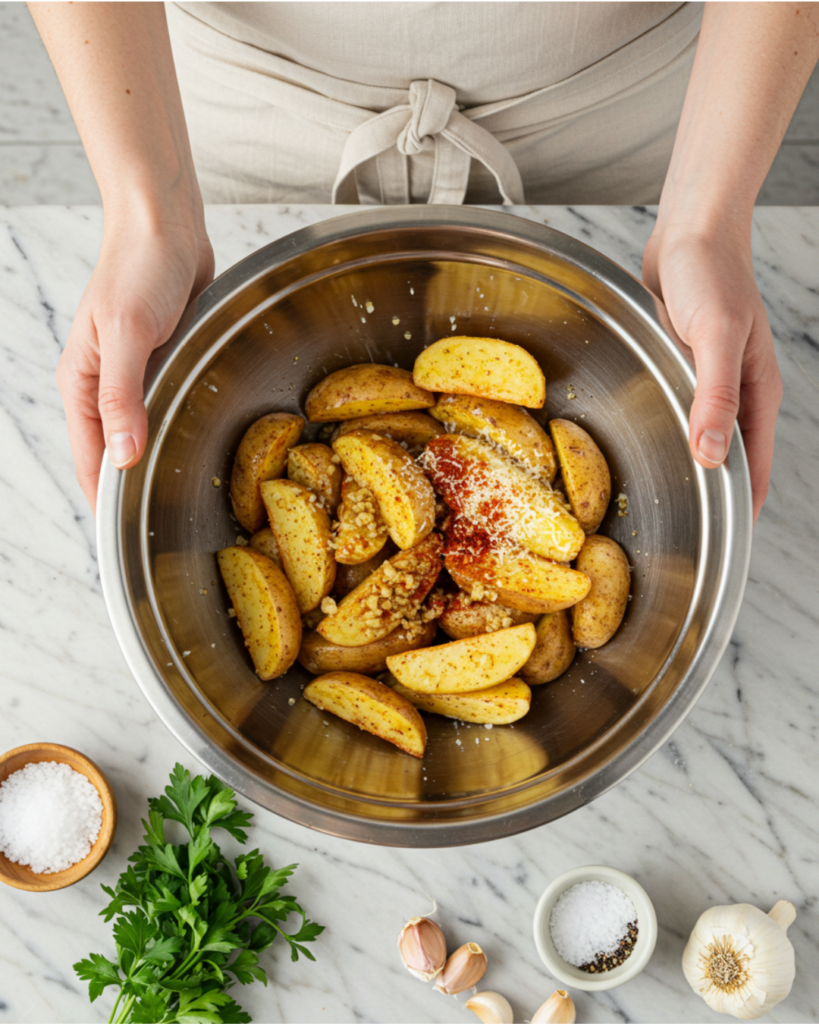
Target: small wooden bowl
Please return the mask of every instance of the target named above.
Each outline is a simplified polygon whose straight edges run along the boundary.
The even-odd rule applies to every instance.
[[[67,869],[60,872],[37,874],[29,866],[12,862],[0,851],[0,881],[19,889],[37,892],[52,891],[70,886],[85,877],[101,862],[111,845],[117,825],[117,807],[115,795],[106,777],[96,764],[81,753],[69,747],[52,743],[39,743],[20,746],[0,756],[0,783],[4,782],[11,774],[31,763],[54,761],[65,764],[85,776],[98,791],[103,807],[102,822],[99,834],[87,856]]]

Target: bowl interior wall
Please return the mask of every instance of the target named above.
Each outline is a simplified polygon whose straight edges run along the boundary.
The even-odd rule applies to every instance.
[[[140,544],[126,544],[123,559],[151,581],[133,600],[157,671],[200,726],[266,781],[306,800],[317,799],[348,813],[414,822],[480,814],[501,793],[507,810],[533,798],[576,784],[629,741],[672,693],[686,665],[657,679],[680,635],[694,592],[700,543],[700,501],[680,409],[632,347],[628,326],[614,327],[606,312],[613,300],[605,286],[571,265],[509,266],[492,259],[392,254],[360,266],[355,260],[338,264],[320,253],[314,257],[314,275],[284,288],[257,282],[241,308],[226,309],[205,324],[197,369],[172,381],[176,404],[152,411],[152,431],[158,431],[156,416],[169,416],[148,472]],[[546,405],[537,418],[576,418],[596,439],[612,467],[613,500],[600,531],[621,543],[633,566],[632,599],[621,631],[603,649],[580,653],[569,671],[555,683],[535,688],[531,713],[513,726],[483,729],[428,715],[429,751],[422,763],[299,699],[308,676],[297,664],[281,680],[262,684],[253,673],[216,567],[215,552],[241,533],[230,514],[228,487],[233,456],[245,428],[260,415],[275,410],[301,412],[307,391],[329,372],[356,362],[388,362],[410,369],[423,346],[452,333],[500,337],[528,348],[544,368],[548,384]],[[140,473],[126,475],[126,492],[141,485]],[[628,516],[619,516],[616,497],[628,495]],[[302,440],[315,439],[317,427],[308,427]]]

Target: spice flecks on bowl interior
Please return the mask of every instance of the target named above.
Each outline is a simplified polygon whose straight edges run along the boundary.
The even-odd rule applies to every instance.
[[[561,895],[553,907],[549,923],[551,937],[556,951],[565,962],[588,973],[604,973],[621,965],[632,953],[638,934],[637,912],[631,899],[617,886],[597,881],[586,881],[574,885]]]

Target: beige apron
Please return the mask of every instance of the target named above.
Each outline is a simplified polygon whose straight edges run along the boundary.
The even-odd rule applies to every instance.
[[[701,15],[701,4],[479,4],[367,3],[246,4],[185,3],[167,5],[175,59],[200,184],[206,202],[477,203],[656,203],[669,160],[694,53]]]

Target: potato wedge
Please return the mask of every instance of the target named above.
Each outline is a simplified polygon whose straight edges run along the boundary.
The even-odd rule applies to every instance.
[[[260,492],[260,484],[264,481],[277,478],[283,475],[289,449],[299,441],[305,422],[300,416],[276,412],[262,417],[253,423],[244,434],[238,448],[231,475],[230,494],[234,514],[241,525],[250,533],[255,533],[266,525],[266,515]]]
[[[334,614],[330,614],[318,625],[317,630],[325,639],[345,647],[360,647],[386,636],[405,620],[409,621],[415,618],[422,603],[437,580],[441,567],[440,551],[441,539],[434,532],[414,548],[399,553],[384,563],[353,591],[340,601]]]
[[[585,429],[570,420],[556,419],[549,423],[559,461],[564,485],[573,514],[586,534],[593,534],[597,529],[607,510],[611,495],[611,478],[608,465],[600,449]]]
[[[272,560],[283,572],[284,568],[279,548],[272,530],[268,527],[265,527],[253,534],[250,540],[250,546],[259,551]]]
[[[494,546],[520,546],[546,558],[566,563],[576,557],[586,536],[575,519],[554,496],[550,489],[480,440],[456,434],[448,434],[431,440],[424,450],[423,465],[435,488],[449,507],[487,535]]]
[[[462,336],[453,336],[440,339],[420,353],[414,365],[413,378],[417,386],[432,391],[469,395],[511,403],[529,408],[540,408],[544,405],[546,390],[545,377],[536,360],[523,347],[494,338],[481,338]]]
[[[332,436],[332,441],[354,430],[364,429],[373,431],[389,438],[394,441],[407,444],[410,448],[421,447],[434,437],[444,433],[444,429],[436,419],[424,412],[418,411],[409,411],[368,416],[342,422]]]
[[[393,655],[387,658],[387,667],[401,684],[422,693],[465,693],[486,689],[511,678],[528,659],[535,644],[535,629],[531,622],[480,636],[473,637],[419,650]]]
[[[332,589],[336,572],[336,564],[330,548],[331,527],[328,514],[312,491],[293,481],[281,479],[264,482],[261,486],[262,498],[280,551],[285,572],[295,592],[300,611],[302,615],[316,608]]]
[[[333,543],[336,561],[344,565],[357,565],[365,562],[377,555],[387,542],[389,535],[375,497],[370,489],[349,476],[344,476],[341,491],[341,501],[337,511],[337,524]]]
[[[539,479],[552,483],[557,471],[557,460],[551,438],[536,420],[525,410],[507,403],[464,395],[443,394],[429,414],[455,432],[486,439],[504,454],[514,460]]]
[[[395,555],[398,549],[389,538],[383,548],[375,555],[363,562],[353,565],[338,563],[333,593],[338,598],[342,598],[351,592],[373,573],[383,562]]]
[[[445,565],[453,579],[462,589],[472,593],[476,585],[494,592],[498,601],[507,606],[528,612],[541,614],[571,607],[587,595],[591,585],[589,578],[582,572],[524,551],[502,553],[490,551],[480,555],[451,553],[446,556]]]
[[[459,591],[447,604],[445,609],[438,619],[438,624],[449,637],[456,640],[484,634],[528,622],[535,622],[537,615],[510,608],[498,603],[482,601],[474,601],[465,591]]]
[[[287,475],[289,479],[310,489],[322,498],[325,507],[331,515],[335,514],[341,495],[342,470],[333,460],[333,452],[327,445],[316,443],[294,446],[289,450],[287,462]]]
[[[536,642],[535,647],[529,659],[520,671],[520,676],[530,685],[547,683],[555,679],[568,669],[574,658],[576,651],[567,611],[562,610],[541,616],[536,625]]]
[[[469,693],[449,694],[430,694],[414,691],[395,680],[393,686],[394,691],[406,699],[418,709],[471,723],[499,725],[512,723],[523,717],[530,709],[532,695],[529,686],[520,679],[515,677],[489,688]]]
[[[357,672],[367,674],[376,674],[385,670],[387,657],[393,654],[430,646],[434,640],[437,629],[436,623],[432,621],[423,625],[419,631],[409,631],[400,626],[385,637],[359,647],[345,647],[329,642],[319,632],[311,631],[304,634],[298,660],[307,671],[316,675],[336,670]]]
[[[328,422],[378,414],[430,408],[435,404],[434,395],[414,383],[412,374],[408,371],[388,365],[366,363],[351,366],[331,373],[312,389],[306,399],[305,408],[308,422]]]
[[[582,648],[597,648],[609,641],[621,624],[627,606],[631,580],[627,557],[618,544],[608,537],[594,535],[588,537],[576,562],[577,568],[591,580],[591,588],[587,596],[572,608],[572,627],[575,643]]]
[[[302,629],[296,597],[284,573],[267,557],[252,547],[230,546],[217,553],[219,568],[257,674],[261,680],[273,679],[287,671],[296,659],[301,643]]]
[[[411,703],[384,684],[357,673],[340,671],[328,673],[313,680],[304,690],[304,697],[322,711],[327,711],[376,736],[386,740],[412,756],[422,759],[426,744],[426,729],[420,714]]]
[[[340,459],[346,473],[369,488],[374,495],[390,536],[402,551],[413,547],[432,531],[435,523],[435,495],[431,484],[422,470],[411,457],[397,442],[367,430],[357,430],[338,438],[333,444],[333,449]]]

